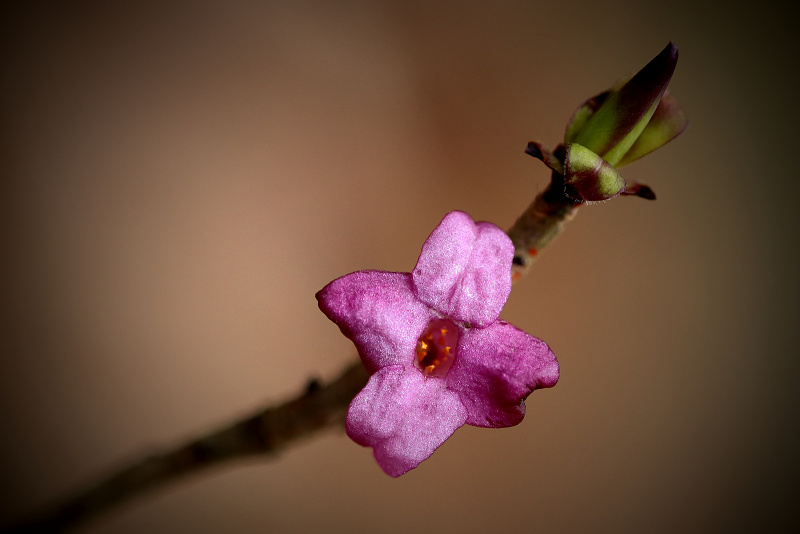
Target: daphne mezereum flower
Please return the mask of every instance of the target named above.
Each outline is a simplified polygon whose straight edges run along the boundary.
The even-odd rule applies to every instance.
[[[475,223],[466,213],[455,211],[446,215],[424,244],[413,273],[400,273],[370,270],[354,272],[330,283],[316,295],[321,309],[354,343],[371,376],[366,386],[353,400],[346,415],[346,433],[360,445],[372,447],[377,462],[387,474],[396,477],[416,467],[462,425],[497,428],[516,425],[524,418],[526,397],[535,389],[555,386],[560,371],[554,354],[544,342],[498,318],[511,289],[512,242],[500,228],[487,222]]]

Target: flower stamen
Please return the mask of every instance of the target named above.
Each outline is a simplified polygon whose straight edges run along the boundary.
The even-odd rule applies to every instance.
[[[438,376],[444,376],[452,365],[455,358],[455,349],[459,338],[458,330],[448,319],[433,319],[417,342],[416,353],[417,366],[427,375]],[[434,335],[438,335],[434,342]]]

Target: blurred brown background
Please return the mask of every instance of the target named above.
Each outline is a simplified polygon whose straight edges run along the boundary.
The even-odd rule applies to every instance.
[[[513,292],[502,317],[550,343],[562,365],[559,386],[532,395],[524,423],[507,430],[462,429],[421,467],[395,481],[382,473],[366,450],[335,431],[293,448],[278,460],[236,464],[155,492],[86,527],[89,533],[188,532],[710,532],[777,531],[796,521],[797,428],[798,266],[797,170],[790,166],[797,137],[796,57],[789,41],[789,16],[766,2],[563,2],[202,2],[27,4],[2,16],[2,330],[0,336],[0,519],[6,520],[60,496],[136,456],[201,433],[296,392],[309,377],[332,378],[354,355],[353,347],[317,309],[313,294],[331,279],[361,268],[410,271],[424,239],[447,211],[458,208],[507,228],[548,179],[544,165],[522,153],[529,139],[556,145],[568,117],[581,101],[638,69],[673,39],[682,51],[671,88],[693,123],[686,135],[622,172],[655,188],[658,201],[622,198],[584,209]]]

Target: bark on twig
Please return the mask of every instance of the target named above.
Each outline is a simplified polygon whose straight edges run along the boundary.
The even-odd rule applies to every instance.
[[[61,532],[84,523],[115,506],[187,475],[197,473],[209,467],[236,459],[259,455],[274,456],[296,440],[308,437],[328,427],[341,426],[351,400],[367,384],[368,374],[359,360],[348,366],[336,380],[324,386],[313,380],[301,395],[283,404],[265,409],[251,416],[178,447],[137,461],[96,484],[88,487],[49,509],[1,531],[5,533]],[[563,191],[563,177],[554,171],[551,184],[539,194],[508,232],[515,246],[513,274],[515,280],[527,271],[539,251],[558,235],[580,205],[566,197]]]
[[[515,254],[512,267],[512,279],[516,281],[527,272],[539,253],[563,230],[565,224],[574,217],[578,208],[582,204],[567,197],[564,191],[564,177],[553,170],[550,183],[545,190],[539,193],[527,209],[507,232],[515,247]]]
[[[89,487],[51,508],[3,531],[8,533],[61,532],[83,523],[116,505],[170,482],[221,463],[256,455],[274,456],[295,440],[308,437],[328,427],[341,425],[351,400],[366,385],[368,374],[359,360],[352,364],[334,381],[324,385],[312,380],[301,395],[283,404],[263,410],[231,425],[171,450],[142,459],[95,485]]]

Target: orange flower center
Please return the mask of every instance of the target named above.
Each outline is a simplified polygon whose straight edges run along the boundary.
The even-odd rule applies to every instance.
[[[416,357],[417,365],[426,375],[435,376],[444,376],[452,365],[456,355],[456,349],[459,337],[458,327],[450,321],[445,319],[433,319],[417,342]]]

